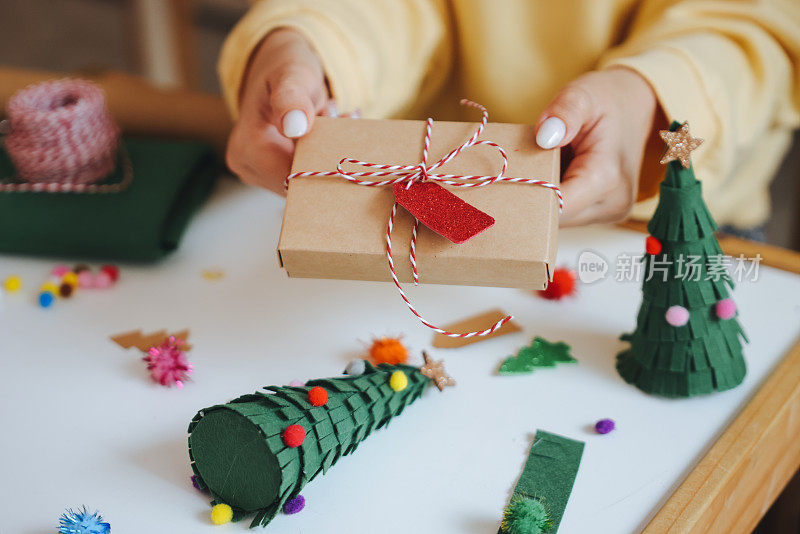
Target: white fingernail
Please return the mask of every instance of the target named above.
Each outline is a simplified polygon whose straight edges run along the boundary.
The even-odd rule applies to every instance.
[[[339,115],[338,107],[335,102],[331,101],[328,105],[327,108],[327,112],[328,116],[333,118],[337,118]]]
[[[286,137],[293,138],[301,137],[307,132],[308,126],[308,120],[305,113],[302,110],[297,109],[289,111],[285,114],[282,121],[283,133]]]
[[[551,149],[559,145],[565,136],[566,130],[566,125],[559,117],[549,117],[540,126],[536,136],[536,141],[539,146],[544,149]]]

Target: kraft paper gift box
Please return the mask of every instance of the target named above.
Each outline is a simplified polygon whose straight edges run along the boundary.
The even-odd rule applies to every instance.
[[[416,257],[420,283],[449,284],[544,289],[550,279],[557,251],[558,201],[555,191],[537,185],[505,182],[496,182],[484,187],[447,187],[453,194],[495,218],[495,224],[463,244],[456,244],[420,224],[416,247]],[[290,277],[385,281],[391,281],[386,254],[386,229],[394,198],[392,186],[371,187],[355,184],[339,176],[323,177],[295,177],[290,180],[278,249],[279,261]],[[417,165],[421,162],[425,121],[346,119],[318,117],[310,133],[297,142],[291,173],[310,171],[335,171],[339,161],[346,157],[379,164]],[[559,184],[559,151],[537,148],[533,126],[489,122],[479,139],[493,141],[505,149],[509,157],[508,177],[540,179]],[[502,159],[496,148],[481,145],[468,148],[434,172],[442,174],[479,175],[496,176],[501,169]],[[432,131],[429,165],[472,137],[478,123],[434,121]],[[399,281],[406,282],[413,280],[409,255],[414,218],[399,205],[392,235],[393,258]],[[347,171],[375,170],[344,164]]]

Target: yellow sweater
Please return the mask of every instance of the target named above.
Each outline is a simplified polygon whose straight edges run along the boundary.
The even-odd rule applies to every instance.
[[[650,82],[668,119],[691,122],[693,135],[707,140],[694,154],[695,173],[704,183],[705,198],[718,222],[750,227],[764,222],[769,213],[768,185],[800,120],[800,0],[258,0],[229,36],[220,55],[219,70],[226,100],[236,116],[238,93],[251,52],[272,29],[289,26],[303,33],[316,48],[341,111],[360,108],[366,117],[424,117],[474,120],[474,116],[456,106],[462,95],[488,106],[491,120],[502,122],[535,122],[540,112],[566,82],[587,71],[621,64],[637,71]],[[664,170],[649,151],[642,168],[640,200],[654,195]],[[655,205],[654,197],[636,205],[634,216],[648,218]],[[664,145],[653,142],[649,150],[660,151]]]

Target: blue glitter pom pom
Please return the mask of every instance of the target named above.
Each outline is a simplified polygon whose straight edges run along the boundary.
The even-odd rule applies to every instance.
[[[59,519],[59,526],[58,530],[59,534],[110,534],[111,530],[109,523],[103,521],[102,516],[97,512],[89,513],[84,505],[81,510],[75,511],[69,508],[63,513]]]

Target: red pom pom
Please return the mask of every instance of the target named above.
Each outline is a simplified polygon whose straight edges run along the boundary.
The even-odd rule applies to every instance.
[[[645,248],[647,254],[653,255],[657,255],[661,253],[662,249],[662,245],[660,241],[656,238],[652,236],[648,236],[646,239]]]
[[[559,300],[566,296],[570,296],[575,293],[576,281],[576,275],[574,271],[566,268],[556,268],[553,274],[553,278],[545,290],[539,293],[543,298],[551,300]]]
[[[305,429],[299,425],[290,425],[284,430],[283,437],[284,442],[287,446],[292,448],[299,447],[303,442],[306,435]]]
[[[308,394],[309,402],[314,406],[321,406],[327,403],[328,397],[327,391],[323,387],[315,386],[309,390]]]
[[[106,273],[114,283],[118,280],[119,276],[119,268],[114,265],[106,264],[108,265],[103,265],[100,269],[100,271]]]

